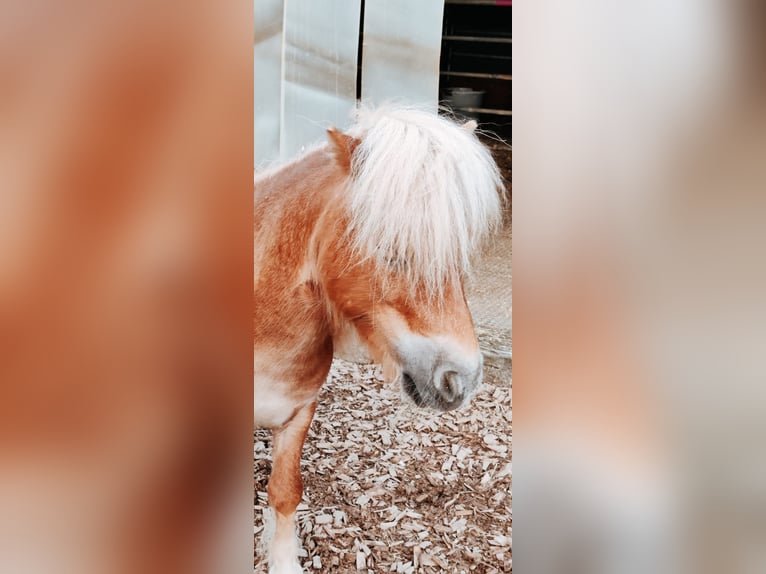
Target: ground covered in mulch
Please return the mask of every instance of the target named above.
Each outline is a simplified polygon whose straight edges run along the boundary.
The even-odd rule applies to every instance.
[[[306,570],[319,572],[488,573],[511,572],[512,501],[511,427],[512,417],[510,367],[505,374],[482,386],[470,405],[450,413],[435,413],[410,407],[397,387],[384,384],[378,368],[336,361],[320,396],[319,407],[304,450],[303,467],[306,494],[297,514],[304,555],[301,560]],[[255,537],[258,542],[263,530],[262,514],[267,505],[266,487],[270,468],[270,432],[255,431]],[[263,555],[255,555],[255,572],[267,572]]]

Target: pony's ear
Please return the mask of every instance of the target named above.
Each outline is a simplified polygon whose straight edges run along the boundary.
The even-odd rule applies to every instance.
[[[327,130],[328,137],[330,144],[330,150],[339,165],[349,173],[351,164],[351,159],[353,154],[360,142],[357,138],[344,133],[333,127]]]
[[[478,126],[477,121],[472,119],[466,122],[461,127],[471,133],[473,133],[476,129]]]

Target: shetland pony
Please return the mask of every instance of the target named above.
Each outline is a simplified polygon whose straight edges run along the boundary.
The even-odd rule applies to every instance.
[[[460,126],[447,118],[413,109],[358,110],[356,121],[347,133],[328,129],[328,139],[291,163],[255,175],[254,288],[254,409],[256,426],[273,429],[273,466],[268,486],[269,504],[277,522],[269,547],[270,573],[300,573],[294,515],[302,494],[300,452],[315,410],[318,393],[327,376],[334,355],[355,360],[373,360],[382,364],[387,379],[400,381],[404,393],[418,406],[447,411],[464,404],[482,381],[482,359],[462,284],[482,243],[500,225],[503,184],[495,162],[474,133],[475,121]]]

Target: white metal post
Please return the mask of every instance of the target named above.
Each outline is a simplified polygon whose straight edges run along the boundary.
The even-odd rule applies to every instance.
[[[361,0],[285,0],[285,37],[283,57],[283,92],[281,130],[281,156],[285,158],[293,156],[305,146],[324,137],[326,128],[332,125],[342,128],[348,125],[355,105],[360,12]]]
[[[436,110],[438,103],[439,75],[439,64],[441,49],[444,0],[366,0],[365,5],[362,69],[362,101],[366,103],[379,104],[392,101],[428,106]]]

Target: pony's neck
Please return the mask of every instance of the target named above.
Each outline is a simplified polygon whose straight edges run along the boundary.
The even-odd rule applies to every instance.
[[[255,225],[255,284],[268,272],[272,280],[277,277],[287,285],[308,279],[315,263],[316,243],[321,232],[322,221],[333,205],[337,205],[336,197],[347,175],[323,146],[311,151],[304,156],[280,169],[272,170],[255,181],[254,213]],[[271,256],[278,252],[279,257]]]

